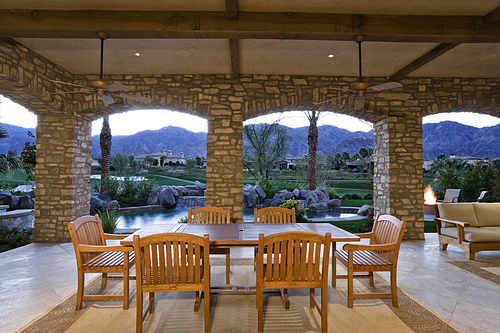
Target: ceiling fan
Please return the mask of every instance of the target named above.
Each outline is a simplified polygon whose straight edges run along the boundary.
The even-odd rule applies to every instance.
[[[403,100],[403,101],[409,99],[412,95],[404,93],[400,93],[382,92],[385,90],[402,87],[401,83],[393,82],[385,83],[373,86],[369,83],[363,82],[361,52],[361,44],[365,39],[365,35],[356,35],[354,41],[358,43],[359,65],[359,82],[352,84],[348,89],[336,88],[328,88],[328,89],[344,91],[349,94],[317,103],[314,104],[322,104],[330,101],[344,98],[352,96],[356,96],[354,103],[354,110],[356,110],[364,108],[366,96],[381,97],[386,99]]]
[[[96,34],[101,41],[100,58],[100,71],[99,80],[88,81],[86,86],[79,85],[61,81],[51,80],[51,82],[84,88],[84,90],[65,92],[57,92],[53,94],[87,93],[96,93],[105,105],[114,104],[113,96],[129,99],[145,103],[150,103],[152,99],[136,95],[130,94],[122,92],[130,89],[122,84],[115,83],[113,84],[103,80],[103,58],[104,42],[109,36],[107,33],[98,31]]]

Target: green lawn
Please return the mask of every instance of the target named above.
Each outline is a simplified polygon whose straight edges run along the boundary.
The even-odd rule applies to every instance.
[[[153,179],[159,187],[160,186],[167,185],[167,186],[171,185],[176,186],[180,186],[193,185],[192,183],[179,180],[176,180],[159,176],[153,175],[147,175],[146,178],[149,179]],[[179,178],[177,175],[176,176],[172,176],[172,177]]]
[[[25,184],[26,174],[21,170],[13,170],[12,175],[8,177],[0,174],[0,184],[4,184],[5,183],[12,186],[21,185]]]
[[[329,223],[345,230],[352,233],[359,233],[359,227],[360,229],[366,220],[367,219],[361,219],[357,220],[337,221],[326,222]],[[424,233],[435,233],[437,232],[436,225],[434,221],[425,221],[424,229]]]

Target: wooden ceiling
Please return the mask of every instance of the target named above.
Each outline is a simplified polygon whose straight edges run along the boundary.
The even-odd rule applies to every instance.
[[[0,5],[0,38],[17,41],[75,74],[95,74],[99,72],[99,41],[95,31],[105,31],[111,36],[105,43],[104,74],[230,74],[235,78],[242,74],[311,75],[358,76],[358,49],[353,37],[359,34],[367,35],[362,45],[364,75],[386,77],[396,82],[407,76],[430,77],[500,77],[500,4],[498,0],[408,0],[402,1],[374,0],[310,0],[306,1],[290,0],[117,0],[113,1],[91,0],[1,0]]]

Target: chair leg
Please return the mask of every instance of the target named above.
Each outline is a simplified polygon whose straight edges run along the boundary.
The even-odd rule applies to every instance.
[[[204,292],[204,319],[205,333],[209,333],[210,331],[210,291],[206,292]]]
[[[393,306],[397,308],[398,307],[397,288],[396,269],[392,269],[390,274],[391,286],[392,300]]]
[[[284,308],[288,310],[290,307],[290,302],[288,298],[288,289],[280,289],[280,294]]]
[[[315,294],[315,288],[310,288],[310,308],[313,309],[315,308],[315,304],[314,300]]]
[[[150,292],[149,295],[149,313],[152,314],[154,313],[155,309],[155,301],[154,292]]]
[[[200,291],[196,291],[195,293],[195,297],[194,310],[196,312],[198,312],[200,305]]]
[[[102,273],[101,288],[102,289],[104,289],[107,285],[107,273]]]
[[[373,272],[369,272],[368,274],[369,278],[369,285],[372,287],[374,287],[374,276]]]
[[[353,279],[354,281],[353,275],[353,271],[350,269],[349,268],[348,275],[348,285],[347,292],[348,302],[348,306],[349,308],[353,308]]]
[[[140,291],[138,291],[137,294],[136,317],[136,333],[142,333],[142,329],[143,309],[143,293]]]
[[[84,290],[84,273],[80,270],[78,270],[78,274],[77,291],[77,298],[75,311],[76,309],[77,311],[81,309],[82,305]]]
[[[123,298],[124,296],[123,303],[123,309],[126,310],[129,308],[129,272],[127,269],[127,271],[123,273]]]
[[[226,255],[226,284],[230,284],[230,251],[228,248]]]
[[[258,286],[257,285],[256,298],[257,302],[258,318],[258,331],[259,333],[263,333],[263,289]]]
[[[336,258],[334,254],[335,254],[335,249],[332,249],[332,288],[336,288]]]
[[[322,332],[324,333],[328,332],[328,289],[326,285],[322,285],[324,286],[321,290],[321,312],[322,328]]]

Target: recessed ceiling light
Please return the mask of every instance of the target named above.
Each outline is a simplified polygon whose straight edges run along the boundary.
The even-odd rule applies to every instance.
[[[490,55],[484,56],[479,59],[482,61],[492,60],[497,58],[500,56],[497,54],[492,54]]]
[[[332,58],[336,55],[332,54],[329,54],[328,57],[330,58]]]
[[[176,54],[178,57],[185,58],[190,56],[191,55],[190,52],[186,51],[179,51],[177,52],[176,53]]]
[[[135,52],[135,56],[139,57],[140,55],[141,57],[141,53],[139,52]]]

